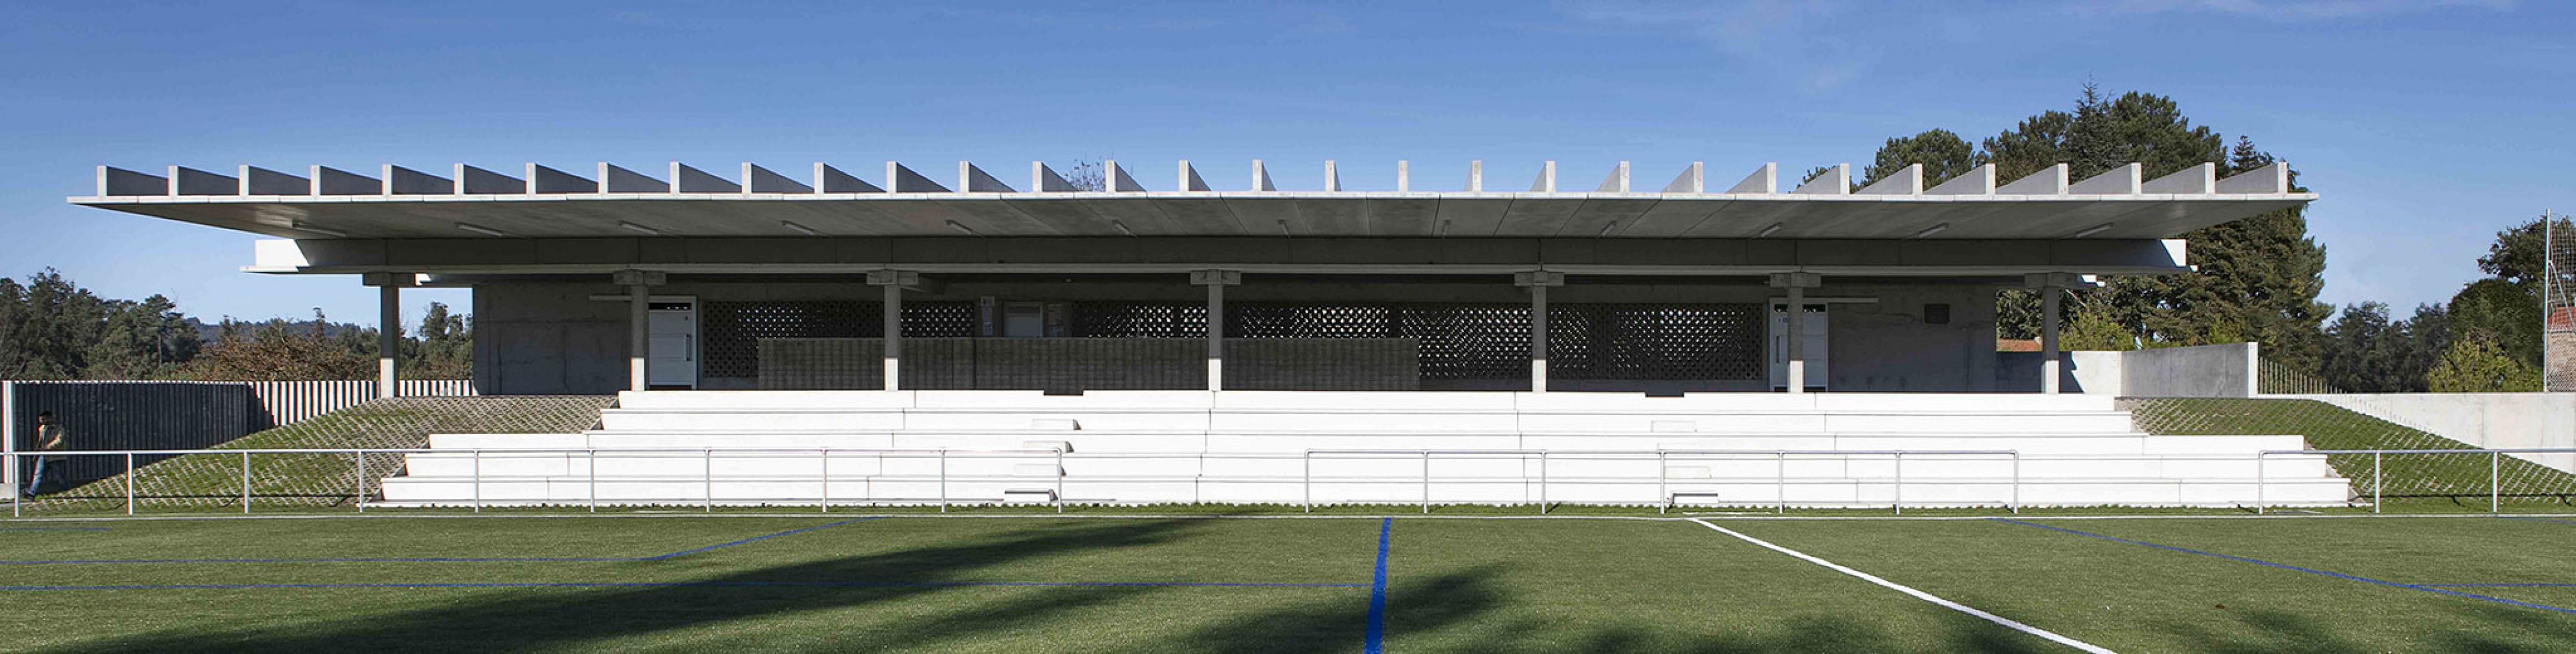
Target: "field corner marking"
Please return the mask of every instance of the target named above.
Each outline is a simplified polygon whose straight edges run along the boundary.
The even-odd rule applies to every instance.
[[[1714,524],[1699,518],[1693,518],[1689,521],[1743,541],[1833,570],[1837,572],[2014,630],[2086,652],[2098,654],[2116,654],[2112,650],[2058,634],[1952,601],[1817,557],[1768,542]]]

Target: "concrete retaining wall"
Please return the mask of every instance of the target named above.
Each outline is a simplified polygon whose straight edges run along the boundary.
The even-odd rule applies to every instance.
[[[2576,448],[2576,394],[2560,393],[2399,393],[2395,394],[2336,394],[2268,395],[2262,397],[2309,399],[2327,403],[2482,448]],[[2576,454],[2517,454],[2521,458],[2564,471],[2576,472]]]

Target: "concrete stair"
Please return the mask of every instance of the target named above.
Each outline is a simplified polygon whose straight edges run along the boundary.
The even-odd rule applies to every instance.
[[[554,435],[439,435],[385,486],[385,502],[404,504],[741,504],[992,502],[1042,491],[1076,502],[1415,503],[1517,504],[1541,501],[1652,505],[1674,500],[1698,504],[1844,506],[2047,505],[2219,506],[2343,504],[2350,491],[2319,454],[2253,458],[2258,451],[2302,449],[2299,436],[2162,437],[2136,432],[2109,398],[2077,395],[1947,394],[1697,394],[1680,397],[1579,393],[1098,392],[1075,397],[1001,391],[626,392],[593,432]],[[1427,490],[1422,453],[1324,452],[1315,450],[1431,450]],[[1812,454],[1702,453],[1710,450],[1802,450]],[[1936,450],[2012,451],[2020,454],[1935,454]]]

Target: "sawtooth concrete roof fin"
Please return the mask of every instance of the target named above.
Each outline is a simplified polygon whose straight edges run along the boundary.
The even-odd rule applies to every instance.
[[[1620,161],[1613,170],[1595,190],[1597,192],[1626,193],[1630,191],[1630,161]]]
[[[1907,196],[1923,194],[1923,166],[1917,162],[1908,166],[1855,192],[1860,195],[1894,195]]]
[[[1556,161],[1551,160],[1545,162],[1541,171],[1530,189],[1531,192],[1553,193],[1557,191]]]
[[[592,194],[601,192],[599,183],[594,180],[535,163],[526,163],[524,174],[529,183],[530,191],[535,194]]]
[[[2215,192],[2216,174],[2216,164],[2205,162],[2146,182],[2142,188],[2143,192],[2157,194],[2210,194]]]
[[[1121,166],[1117,164],[1115,160],[1104,160],[1104,179],[1108,192],[1142,192],[1146,190]]]
[[[1018,192],[1000,180],[967,161],[959,161],[958,166],[958,193],[1013,193]]]
[[[304,196],[313,194],[312,182],[308,178],[248,165],[241,165],[239,169],[240,195],[273,196]]]
[[[1679,193],[1700,194],[1705,193],[1705,187],[1704,162],[1693,162],[1675,180],[1664,187],[1662,193]]]
[[[889,192],[894,193],[952,192],[947,188],[895,161],[887,161],[885,177]]]
[[[883,189],[825,163],[818,162],[814,164],[815,187],[822,193],[844,194],[849,193],[883,193]]]
[[[1188,160],[1179,160],[1177,167],[1178,171],[1175,185],[1178,190],[1190,192],[1208,192],[1212,190],[1200,174]]]
[[[457,190],[453,180],[387,163],[383,169],[383,178],[386,182],[386,190],[389,195],[453,195]]]
[[[2069,186],[2067,192],[2071,194],[2086,195],[2134,195],[2139,193],[2142,183],[2142,164],[2135,162],[2115,167],[2103,173]]]
[[[1335,160],[1327,159],[1324,163],[1324,192],[1338,192],[1343,191]]]
[[[604,193],[669,193],[674,191],[668,182],[619,166],[601,161],[597,166],[597,175],[602,184]]]
[[[2068,193],[2068,164],[2059,163],[2003,186],[1997,190],[1997,194],[2024,195],[2064,195]]]
[[[1398,160],[1397,164],[1396,191],[1400,193],[1410,192],[1409,160]]]
[[[2282,194],[2291,192],[2289,180],[2289,168],[2287,162],[2277,162],[2226,178],[2216,182],[2216,192],[2222,194]]]
[[[319,165],[314,165],[309,168],[315,195],[331,196],[389,195],[383,180]]]
[[[1264,160],[1256,158],[1252,160],[1252,186],[1251,191],[1258,192],[1274,192],[1278,190],[1272,178],[1267,172]]]
[[[1959,176],[1935,186],[1925,192],[1932,195],[1993,195],[1996,191],[1996,168],[1992,163],[1982,164]]]
[[[167,177],[101,165],[97,167],[97,190],[100,197],[134,197],[171,195]]]
[[[1827,168],[1814,177],[1804,181],[1791,192],[1795,194],[1824,195],[1850,195],[1849,178],[1849,163],[1841,163]]]
[[[740,193],[742,188],[739,184],[680,162],[675,161],[670,164],[669,176],[675,193]]]
[[[169,166],[169,177],[173,196],[229,196],[240,194],[240,181],[235,177],[179,166]]]
[[[1767,162],[1727,191],[1731,194],[1778,194],[1777,162]]]
[[[528,193],[528,187],[525,180],[470,165],[460,163],[455,165],[455,177],[460,183],[459,194],[474,195],[511,195]]]
[[[1031,185],[1033,192],[1071,192],[1079,190],[1050,167],[1039,161],[1032,161],[1031,166]]]
[[[1471,160],[1470,164],[1467,191],[1473,193],[1479,193],[1484,192],[1482,160]]]
[[[767,194],[810,194],[814,192],[814,187],[750,162],[744,162],[741,166],[741,177],[744,181],[745,192]]]

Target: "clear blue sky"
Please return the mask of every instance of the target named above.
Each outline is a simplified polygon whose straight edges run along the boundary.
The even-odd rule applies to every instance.
[[[1714,178],[1778,160],[1788,170],[1868,158],[1884,138],[1941,126],[1978,139],[2040,110],[2068,107],[2083,81],[2174,96],[2195,121],[2256,142],[2296,166],[2321,199],[2310,211],[2311,231],[2330,248],[2327,301],[2440,302],[2478,274],[2473,263],[2497,230],[2550,208],[2574,209],[2576,5],[2544,2],[2109,0],[2017,3],[1459,3],[1466,11],[1422,3],[1206,6],[1199,3],[907,3],[875,7],[773,3],[186,3],[109,7],[96,3],[14,3],[0,10],[0,273],[19,278],[49,266],[111,296],[168,295],[197,317],[303,316],[319,306],[338,319],[373,323],[373,297],[352,278],[247,275],[253,236],[67,205],[62,198],[90,193],[93,166],[299,169],[315,163],[362,171],[388,162],[430,170],[460,161],[505,170],[532,161],[578,171],[602,159],[646,170],[677,158],[717,171],[746,160],[789,171],[823,160],[857,171],[893,158],[933,167],[965,158],[999,165],[1116,156],[1151,186],[1168,186],[1174,159],[1191,159],[1221,188],[1242,185],[1250,158],[1265,158],[1283,187],[1318,187],[1322,159],[1337,159],[1351,188],[1390,188],[1395,160],[1411,159],[1416,180],[1463,179],[1467,160],[1484,159],[1494,179],[1522,179],[1553,158],[1569,179],[1590,179],[1629,159],[1647,179],[1705,160]],[[465,291],[413,292],[411,317],[431,298],[463,305]]]

